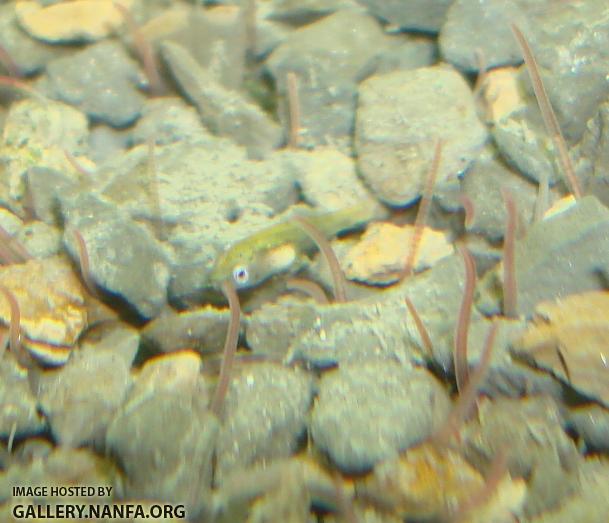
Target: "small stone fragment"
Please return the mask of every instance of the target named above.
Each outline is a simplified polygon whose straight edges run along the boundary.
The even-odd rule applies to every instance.
[[[320,385],[320,392],[313,409],[311,421],[311,435],[317,447],[328,453],[333,462],[342,470],[350,473],[366,471],[382,460],[425,439],[437,428],[448,413],[450,402],[444,388],[428,371],[421,369],[411,369],[390,360],[370,360],[363,362],[342,364],[338,369],[323,376]]]
[[[487,71],[484,84],[483,93],[484,98],[487,108],[490,121],[496,123],[505,118],[518,109],[522,107],[524,103],[518,80],[518,69],[514,67],[505,67]]]
[[[432,163],[435,142],[442,140],[442,156],[437,175],[438,189],[464,171],[482,147],[487,137],[486,130],[477,117],[472,94],[469,87],[459,73],[444,66],[436,66],[407,71],[399,71],[369,78],[360,85],[355,134],[355,145],[358,155],[358,166],[362,176],[379,198],[391,205],[406,205],[415,201],[421,194],[423,183]]]
[[[543,302],[537,305],[533,323],[514,345],[516,351],[531,358],[535,364],[548,369],[582,393],[601,401],[609,408],[609,382],[607,378],[609,371],[609,292],[588,292],[567,296],[555,302]]]
[[[381,222],[370,225],[358,243],[348,251],[342,262],[346,277],[350,279],[364,282],[369,284],[386,285],[396,282],[404,269],[406,261],[410,253],[412,238],[415,233],[415,227],[411,225],[397,226],[390,223]],[[416,272],[426,269],[442,258],[453,254],[454,248],[447,240],[443,232],[437,231],[425,226],[421,232],[420,243],[413,267]]]
[[[15,11],[20,24],[33,37],[53,43],[92,41],[107,37],[123,24],[124,20],[123,15],[112,0],[76,0],[60,2],[45,6],[37,1],[16,1]],[[121,0],[121,5],[128,9],[134,0]]]

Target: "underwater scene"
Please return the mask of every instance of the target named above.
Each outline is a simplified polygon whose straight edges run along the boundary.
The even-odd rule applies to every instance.
[[[595,0],[0,0],[0,522],[381,523],[609,523],[609,3]]]

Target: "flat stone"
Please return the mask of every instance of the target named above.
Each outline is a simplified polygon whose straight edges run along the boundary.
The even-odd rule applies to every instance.
[[[77,0],[46,5],[40,1],[19,1],[15,5],[15,9],[20,25],[33,37],[53,43],[92,41],[107,37],[123,24],[124,16],[111,0]],[[129,9],[134,0],[122,0],[121,5]]]
[[[388,285],[396,282],[404,269],[407,260],[410,254],[412,238],[415,233],[415,227],[411,225],[399,226],[384,222],[377,222],[368,227],[358,243],[349,250],[342,261],[346,278],[372,284]],[[418,272],[428,268],[442,258],[453,254],[454,248],[447,240],[446,236],[443,232],[424,227],[421,232],[421,237],[417,254],[413,262],[413,269]]]
[[[388,361],[369,361],[357,364],[342,364],[338,370],[330,371],[322,377],[319,394],[312,412],[311,425],[311,435],[316,446],[329,454],[330,458],[341,470],[352,473],[369,470],[378,462],[414,445],[429,436],[447,415],[450,402],[442,385],[428,372],[422,369],[413,369]]]
[[[461,75],[451,68],[438,66],[406,71],[399,71],[369,78],[360,85],[356,125],[355,144],[358,155],[358,167],[362,176],[376,195],[390,205],[410,205],[420,196],[424,180],[430,168],[436,141],[441,139],[443,144],[441,161],[436,179],[439,190],[465,170],[481,149],[487,137],[485,128],[478,119],[470,89]]]

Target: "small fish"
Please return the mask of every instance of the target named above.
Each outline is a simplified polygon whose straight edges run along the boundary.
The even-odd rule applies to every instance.
[[[211,282],[215,287],[230,278],[238,290],[254,287],[275,274],[286,271],[295,266],[304,254],[315,249],[315,243],[295,221],[289,219],[264,229],[236,243],[218,258],[210,276]],[[358,227],[370,221],[378,215],[379,209],[372,203],[321,214],[302,214],[307,220],[328,237],[332,237],[344,231]]]

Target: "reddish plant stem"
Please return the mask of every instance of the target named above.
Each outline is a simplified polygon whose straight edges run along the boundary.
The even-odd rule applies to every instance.
[[[506,317],[513,318],[517,318],[517,289],[515,265],[515,242],[517,218],[517,213],[516,204],[512,194],[508,189],[503,188],[502,193],[507,212],[507,216],[503,247],[503,312]]]
[[[289,129],[289,140],[288,145],[292,148],[298,148],[300,139],[301,120],[300,103],[298,91],[298,80],[296,74],[290,71],[286,74],[287,93],[289,117],[290,126]]]
[[[454,353],[453,351],[455,376],[458,390],[462,392],[467,384],[469,371],[468,370],[467,354],[468,334],[475,287],[476,285],[476,269],[475,260],[466,248],[462,247],[460,252],[464,262],[465,270],[465,285],[454,338]]]
[[[410,313],[413,318],[415,325],[420,336],[424,347],[429,357],[433,357],[433,345],[429,334],[412,301],[407,297],[405,297],[405,302]]]

